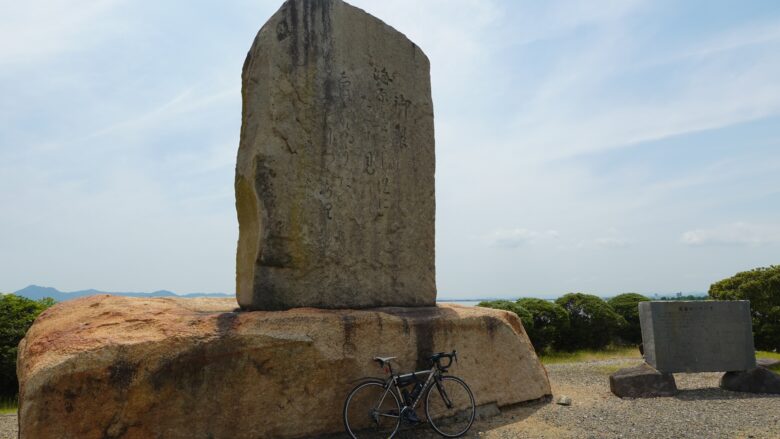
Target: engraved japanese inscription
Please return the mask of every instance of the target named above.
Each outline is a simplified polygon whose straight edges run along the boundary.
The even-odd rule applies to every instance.
[[[401,33],[363,11],[338,0],[289,0],[260,30],[246,58],[242,76],[243,115],[235,183],[239,228],[237,259],[237,296],[240,306],[250,309],[282,309],[305,306],[329,308],[391,306],[429,306],[435,304],[434,228],[435,206],[433,113],[428,60],[424,53]]]
[[[639,303],[640,320],[645,358],[647,362],[661,372],[707,372],[748,370],[756,366],[749,301],[662,301]]]

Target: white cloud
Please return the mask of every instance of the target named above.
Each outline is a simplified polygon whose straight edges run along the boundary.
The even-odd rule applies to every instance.
[[[776,42],[780,39],[780,25],[776,22],[753,22],[748,25],[731,30],[726,30],[711,39],[675,53],[671,58],[666,58],[653,62],[659,64],[663,64],[688,58],[702,58],[724,52],[731,51],[757,45]]]
[[[621,249],[630,247],[635,243],[632,240],[621,237],[616,233],[611,233],[604,236],[591,239],[585,239],[578,242],[573,248],[586,251],[595,249],[598,250]]]
[[[545,74],[545,80],[534,86],[535,92],[516,114],[512,129],[507,131],[507,147],[520,148],[530,157],[539,160],[557,159],[607,150],[699,131],[715,129],[780,114],[780,59],[769,54],[780,49],[780,21],[762,25],[760,35],[756,36],[750,27],[724,31],[726,36],[718,35],[707,41],[680,50],[663,60],[652,61],[664,65],[654,67],[676,72],[657,82],[648,77],[648,62],[640,55],[644,47],[634,36],[634,30],[619,23],[607,23],[587,43],[572,49],[562,49],[557,66]],[[762,51],[741,50],[755,45],[767,45]],[[631,83],[630,89],[620,88],[619,83]]]
[[[690,246],[723,245],[756,246],[780,243],[780,226],[775,224],[770,225],[766,224],[754,224],[740,222],[704,229],[697,229],[685,232],[681,238],[681,242]]]
[[[523,228],[516,228],[512,229],[502,229],[494,230],[484,238],[489,245],[502,248],[517,248],[535,241],[542,239],[555,239],[559,237],[559,233],[555,230],[539,231],[530,230]]]
[[[174,120],[181,120],[187,113],[206,110],[213,106],[222,104],[231,101],[238,106],[240,94],[238,90],[229,89],[210,92],[188,88],[171,98],[165,100],[154,107],[143,110],[138,114],[125,114],[123,119],[117,121],[88,134],[69,142],[76,144],[108,135],[115,136],[120,133],[144,132]]]
[[[563,2],[522,2],[518,15],[524,21],[520,26],[522,34],[527,37],[527,42],[535,41],[558,37],[563,34],[570,32],[586,26],[603,26],[608,23],[621,20],[639,10],[646,1],[642,0],[574,0]]]
[[[625,239],[613,237],[606,237],[600,238],[594,240],[595,247],[606,249],[623,248],[627,248],[631,245],[631,241]]]
[[[119,0],[37,0],[28,2],[4,2],[0,11],[0,66],[6,67],[11,66],[31,65],[43,58],[83,49],[100,42],[102,35],[119,31],[116,21],[110,19],[117,6],[123,2]]]

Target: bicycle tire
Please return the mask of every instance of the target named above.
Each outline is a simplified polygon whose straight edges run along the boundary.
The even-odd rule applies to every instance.
[[[462,436],[472,427],[476,414],[476,407],[473,394],[468,386],[462,379],[452,376],[442,376],[440,382],[429,387],[425,399],[425,411],[428,422],[435,432],[443,436],[454,438]],[[441,386],[453,406],[448,408],[438,386]]]
[[[343,412],[343,418],[345,430],[353,439],[374,438],[390,439],[397,433],[400,426],[400,417],[401,405],[397,396],[393,391],[386,392],[384,381],[377,379],[369,379],[360,383],[351,390],[345,401]],[[385,396],[384,399],[380,399],[385,393],[392,398]],[[371,408],[372,404],[382,406]],[[376,399],[376,403],[370,402]],[[379,421],[388,421],[383,423]]]

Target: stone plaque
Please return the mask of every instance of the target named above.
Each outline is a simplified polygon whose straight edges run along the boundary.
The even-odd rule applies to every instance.
[[[239,228],[237,259],[237,299],[244,309],[278,310],[296,307],[357,308],[384,306],[434,306],[436,296],[434,246],[435,193],[434,188],[435,155],[429,60],[419,47],[382,21],[339,0],[289,0],[260,30],[246,58],[242,76],[243,115],[235,183]]]
[[[749,301],[656,301],[639,303],[639,309],[645,360],[659,371],[667,373],[682,372],[719,372],[748,370],[756,366]]]

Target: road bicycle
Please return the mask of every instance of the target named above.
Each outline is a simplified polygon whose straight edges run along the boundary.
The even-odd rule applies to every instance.
[[[454,359],[457,363],[457,351],[449,353],[438,353],[430,357],[431,368],[404,374],[394,374],[391,362],[397,357],[375,357],[374,360],[389,374],[387,379],[367,378],[361,381],[348,395],[344,405],[343,414],[346,431],[352,438],[391,438],[397,433],[402,422],[413,425],[423,422],[417,418],[415,409],[420,402],[424,401],[425,417],[432,428],[442,436],[454,438],[464,435],[472,425],[476,414],[475,400],[469,387],[461,378],[445,374],[452,365]]]

